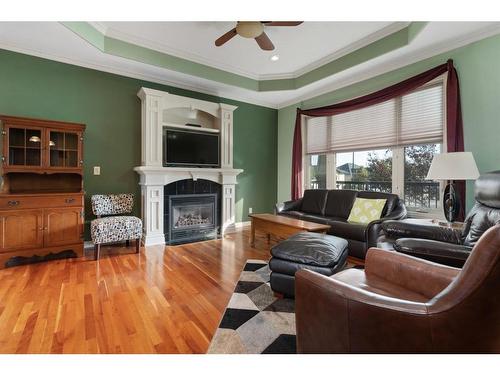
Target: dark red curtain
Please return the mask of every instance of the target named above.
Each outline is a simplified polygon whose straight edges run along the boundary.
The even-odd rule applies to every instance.
[[[446,96],[447,106],[446,110],[447,116],[447,152],[460,152],[464,151],[464,140],[462,116],[461,112],[460,91],[459,82],[457,72],[453,65],[453,61],[448,59],[448,72],[446,92]],[[462,180],[463,181],[456,181],[455,184],[458,191],[460,202],[461,211],[457,219],[459,221],[463,221],[465,217],[466,182]]]
[[[444,73],[448,73],[446,90],[447,94],[447,152],[456,152],[464,150],[463,129],[461,113],[458,77],[456,70],[453,65],[453,61],[450,58],[446,63],[424,72],[398,83],[373,93],[347,101],[327,106],[304,110],[297,108],[292,154],[292,174],[291,189],[292,199],[299,199],[302,195],[302,172],[303,168],[302,161],[302,148],[301,115],[316,117],[337,115],[343,113],[363,108],[383,102],[408,93],[431,81]],[[465,184],[461,181],[458,183],[460,191],[462,207],[465,207]]]

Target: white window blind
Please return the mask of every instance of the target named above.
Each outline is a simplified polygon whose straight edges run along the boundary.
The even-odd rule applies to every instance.
[[[306,120],[306,154],[316,154],[386,148],[400,145],[430,143],[440,143],[443,138],[444,107],[443,102],[443,87],[441,83],[436,85],[428,86],[403,96],[372,106],[338,115],[327,117],[311,117]]]
[[[400,133],[398,143],[402,145],[424,143],[438,143],[442,142],[444,121],[443,84],[433,86],[415,91],[402,97],[401,100],[401,110]]]

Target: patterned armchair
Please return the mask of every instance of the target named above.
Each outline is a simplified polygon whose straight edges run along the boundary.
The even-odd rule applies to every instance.
[[[133,194],[111,194],[109,195],[92,195],[91,202],[93,213],[98,217],[91,222],[91,237],[94,244],[95,252],[95,260],[99,259],[100,245],[115,242],[126,241],[126,245],[129,246],[130,240],[136,240],[136,252],[139,253],[140,246],[140,242],[142,235],[142,220],[134,216],[115,216],[119,215],[131,213],[133,206]]]

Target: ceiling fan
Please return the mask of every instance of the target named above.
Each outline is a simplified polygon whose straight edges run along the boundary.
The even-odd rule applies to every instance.
[[[238,21],[236,27],[224,34],[215,41],[215,45],[219,47],[220,46],[227,42],[236,35],[239,35],[245,38],[254,38],[259,46],[263,50],[274,50],[274,45],[266,34],[263,28],[270,26],[297,26],[303,23],[303,21]]]

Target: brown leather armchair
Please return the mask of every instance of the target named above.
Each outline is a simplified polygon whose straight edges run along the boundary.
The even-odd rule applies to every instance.
[[[296,273],[296,308],[297,348],[299,353],[500,353],[500,223],[486,231],[476,244],[462,269],[453,268],[403,254],[374,248],[368,251],[364,270],[358,269],[349,269],[328,277],[304,269]]]

